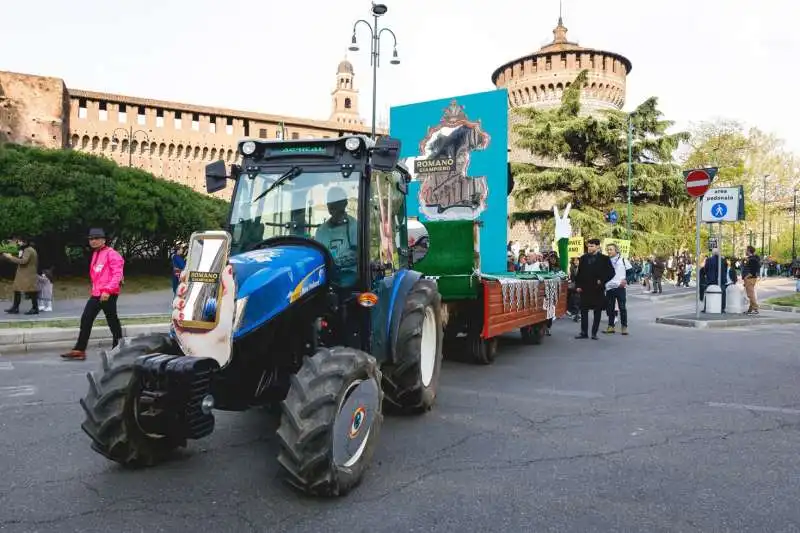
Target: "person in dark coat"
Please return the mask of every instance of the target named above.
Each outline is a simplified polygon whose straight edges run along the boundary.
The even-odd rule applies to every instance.
[[[580,258],[577,275],[575,279],[576,291],[580,296],[581,322],[581,333],[575,338],[580,339],[588,339],[588,320],[589,310],[593,310],[593,321],[591,333],[591,339],[598,340],[597,335],[602,317],[602,313],[605,308],[605,284],[614,277],[614,269],[608,256],[600,253],[600,239],[590,239],[587,243],[588,252]]]

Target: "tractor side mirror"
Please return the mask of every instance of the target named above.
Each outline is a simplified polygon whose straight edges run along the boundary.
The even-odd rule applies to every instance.
[[[372,167],[378,170],[387,171],[393,171],[398,162],[401,145],[401,140],[389,137],[380,137],[372,150],[371,159]]]
[[[231,176],[227,174],[225,164],[223,160],[219,160],[207,165],[205,170],[206,184],[206,189],[208,193],[213,193],[225,189],[228,179],[237,180],[241,172],[241,167],[235,164],[231,165]]]
[[[222,190],[226,187],[228,178],[226,166],[223,160],[219,160],[207,165],[205,171],[206,185],[206,189],[209,194]]]

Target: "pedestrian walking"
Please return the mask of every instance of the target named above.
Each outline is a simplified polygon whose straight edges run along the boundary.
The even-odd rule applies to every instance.
[[[31,309],[24,314],[33,315],[39,314],[38,299],[38,254],[30,241],[19,237],[15,237],[10,240],[18,246],[18,252],[17,256],[7,253],[2,254],[3,258],[17,265],[16,271],[13,283],[13,302],[11,307],[4,312],[11,314],[19,314],[23,293],[31,300]]]
[[[615,329],[616,307],[619,306],[619,311],[621,326],[621,335],[628,335],[628,320],[626,304],[626,289],[627,285],[626,272],[627,268],[626,259],[621,256],[617,247],[615,244],[609,244],[606,249],[608,255],[612,266],[614,270],[613,278],[605,284],[607,305],[606,309],[608,318],[608,325],[605,331],[606,334],[615,334]]]
[[[94,322],[98,314],[102,309],[112,334],[112,347],[116,347],[122,336],[122,329],[117,312],[117,302],[120,291],[120,287],[123,276],[124,260],[118,252],[106,244],[106,236],[102,228],[92,228],[88,234],[89,244],[93,251],[90,263],[91,295],[86,304],[81,318],[79,335],[73,350],[61,355],[64,360],[86,360],[86,350]]]
[[[38,276],[37,282],[39,293],[39,311],[48,312],[53,312],[53,278],[51,269],[44,269]]]
[[[602,312],[605,307],[605,284],[614,277],[614,269],[608,256],[600,253],[600,240],[595,238],[587,241],[587,253],[580,258],[576,281],[576,291],[580,295],[581,323],[581,330],[576,339],[588,339],[588,322],[589,310],[593,310],[593,320],[591,334],[592,339],[597,340],[597,335],[602,317]]]
[[[179,278],[186,266],[186,257],[187,245],[183,244],[179,244],[175,249],[172,258],[172,281],[173,295],[175,295],[179,284]]]
[[[746,313],[751,315],[755,314],[759,314],[759,307],[756,294],[756,285],[762,270],[761,259],[755,252],[755,248],[749,245],[746,249],[746,258],[742,268],[742,277],[747,297],[749,301],[748,309]]]
[[[662,257],[655,257],[652,268],[652,294],[662,294],[662,284],[663,278],[666,268],[666,264]]]

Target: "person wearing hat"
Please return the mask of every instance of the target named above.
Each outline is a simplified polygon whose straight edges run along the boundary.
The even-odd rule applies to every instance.
[[[89,244],[93,251],[90,263],[91,295],[86,304],[81,318],[79,335],[73,350],[61,355],[64,360],[86,360],[86,350],[94,322],[98,314],[102,309],[112,334],[112,347],[116,347],[122,336],[122,329],[117,312],[117,301],[123,276],[124,259],[117,251],[107,245],[105,232],[99,228],[92,228],[88,234]]]
[[[333,257],[335,264],[339,267],[342,285],[349,285],[355,282],[357,258],[356,252],[357,248],[357,234],[358,226],[355,218],[347,214],[348,196],[343,188],[335,186],[329,189],[327,195],[327,204],[330,217],[317,229],[314,239],[323,244],[329,249]],[[342,274],[347,273],[346,279]]]
[[[8,253],[1,254],[3,258],[17,265],[16,271],[13,283],[13,300],[12,307],[5,310],[6,313],[13,314],[18,314],[23,292],[30,298],[32,304],[31,309],[24,314],[29,315],[39,314],[38,301],[38,254],[29,241],[15,236],[11,241],[18,245],[19,250],[18,257]]]

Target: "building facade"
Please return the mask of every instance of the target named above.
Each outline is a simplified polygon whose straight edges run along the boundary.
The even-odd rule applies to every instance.
[[[221,159],[230,164],[237,160],[236,147],[242,137],[269,139],[335,138],[349,134],[369,134],[369,128],[364,125],[358,109],[358,92],[354,85],[353,66],[347,61],[342,61],[338,66],[332,98],[332,112],[328,120],[317,120],[172,102],[77,89],[69,89],[62,79],[0,71],[0,141],[28,144],[49,148],[73,149],[112,159],[122,166],[129,165],[166,179],[186,185],[200,192],[205,192],[204,170],[207,163]],[[232,191],[228,188],[214,195],[228,199]]]
[[[513,129],[522,120],[512,111],[516,108],[529,107],[544,109],[559,106],[564,90],[570,87],[581,70],[588,70],[588,79],[581,90],[582,112],[591,114],[606,109],[622,109],[625,103],[627,77],[632,68],[631,61],[619,54],[597,49],[582,47],[576,42],[569,41],[562,17],[559,17],[557,26],[553,30],[553,41],[532,53],[505,63],[493,72],[491,78],[494,86],[508,90],[509,121],[509,161],[514,162],[524,162],[549,167],[562,165],[557,161],[547,161],[532,155],[529,151],[518,148],[517,137]],[[549,248],[549,243],[543,242],[540,223],[533,222],[529,223],[518,222],[510,225],[509,240],[530,243],[537,248]],[[551,209],[557,198],[552,195],[542,195],[532,208],[543,210]],[[509,197],[509,213],[516,209],[513,198]]]

